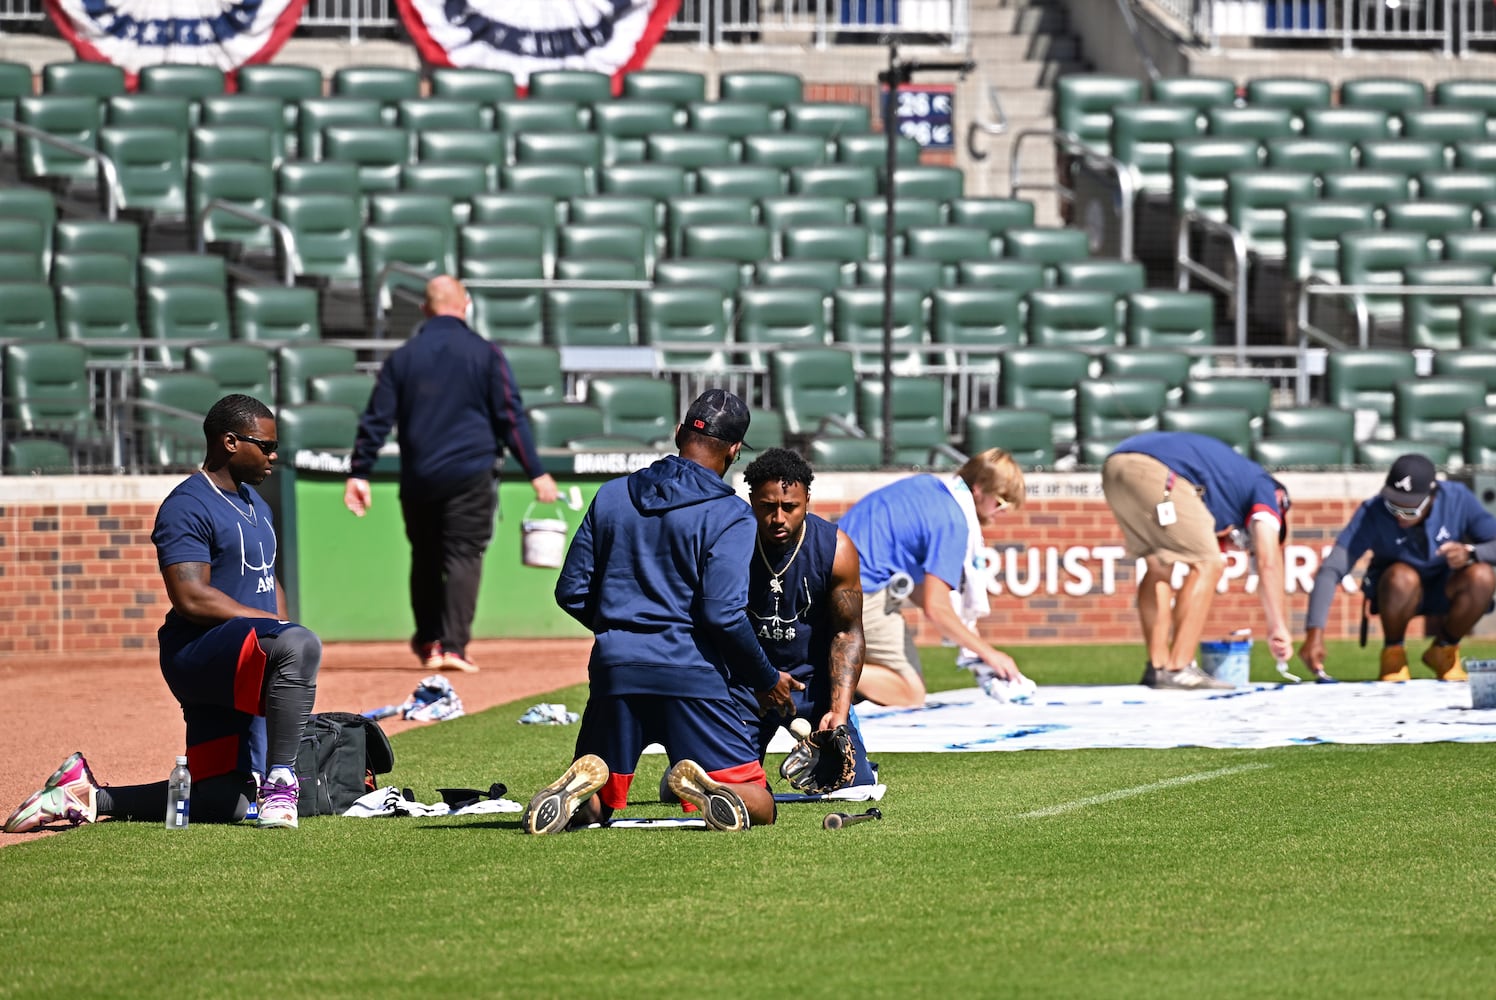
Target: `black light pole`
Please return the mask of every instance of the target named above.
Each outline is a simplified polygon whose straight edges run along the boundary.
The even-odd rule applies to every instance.
[[[942,71],[959,73],[962,78],[975,67],[974,61],[950,62],[900,62],[896,36],[888,36],[889,56],[888,69],[879,74],[879,80],[886,85],[884,104],[883,124],[886,140],[885,173],[885,206],[883,316],[882,342],[881,463],[884,467],[894,465],[895,450],[893,439],[893,378],[894,290],[895,174],[897,163],[897,103],[899,86],[910,81],[916,71]]]

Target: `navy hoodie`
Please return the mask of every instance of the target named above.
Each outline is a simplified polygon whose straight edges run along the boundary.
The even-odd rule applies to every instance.
[[[729,699],[729,676],[755,690],[769,690],[779,675],[766,659],[746,615],[749,564],[757,532],[751,509],[716,472],[672,454],[625,478],[608,481],[598,491],[570,546],[554,592],[559,606],[596,635],[588,670],[594,694],[646,694],[705,699]]]
[[[424,321],[417,334],[392,353],[384,362],[358,429],[351,462],[350,476],[368,479],[390,427],[398,426],[401,468],[401,496],[410,499],[438,499],[455,494],[483,475],[491,475],[507,444],[531,480],[544,474],[512,370],[500,350],[455,317],[437,316]]]

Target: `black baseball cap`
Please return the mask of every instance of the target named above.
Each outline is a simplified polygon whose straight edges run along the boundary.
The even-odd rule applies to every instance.
[[[1422,503],[1435,489],[1436,469],[1429,457],[1415,453],[1408,453],[1397,458],[1392,465],[1381,493],[1382,498],[1399,507],[1412,508]]]
[[[750,424],[750,415],[748,407],[739,397],[723,389],[707,389],[692,403],[681,424],[687,429],[732,443],[742,442]]]

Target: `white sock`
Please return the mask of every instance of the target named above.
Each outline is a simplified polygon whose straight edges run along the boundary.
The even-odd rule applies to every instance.
[[[271,768],[267,777],[267,784],[298,785],[297,777],[293,769],[284,765],[278,765]]]

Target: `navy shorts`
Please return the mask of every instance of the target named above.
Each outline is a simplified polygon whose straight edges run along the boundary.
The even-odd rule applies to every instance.
[[[624,809],[639,758],[646,746],[657,742],[665,747],[671,765],[684,758],[695,761],[715,780],[731,784],[757,784],[767,788],[767,780],[750,735],[733,700],[684,699],[659,695],[632,694],[628,695],[592,695],[585,709],[576,744],[575,755],[596,754],[606,762],[611,776],[598,794],[608,809]]]
[[[849,711],[848,727],[855,753],[854,785],[870,785],[876,783],[876,777],[870,765],[857,721],[856,713],[854,709]],[[789,720],[775,713],[771,713],[761,718],[755,718],[748,721],[749,729],[755,732],[760,761],[767,752],[767,747],[783,724]],[[796,716],[807,720],[814,726],[818,725],[821,718],[829,708],[829,704],[814,702],[808,690],[791,692],[795,704]]]
[[[1445,572],[1421,575],[1422,596],[1416,615],[1431,615],[1440,616],[1448,613],[1450,605],[1446,590],[1449,580],[1449,574]],[[1363,580],[1362,588],[1363,594],[1370,600],[1370,614],[1379,614],[1377,598],[1378,588],[1381,574],[1368,573]]]
[[[164,631],[161,652],[161,674],[183,711],[189,767],[196,781],[234,772],[265,774],[266,736],[264,714],[264,687],[266,655],[259,642],[259,637],[272,637],[298,625],[271,619],[236,618],[221,624],[183,644],[172,644]]]

